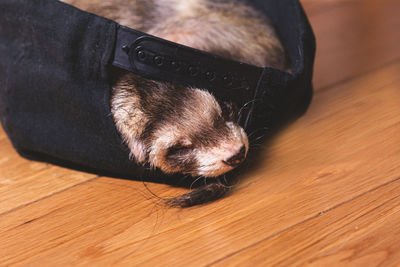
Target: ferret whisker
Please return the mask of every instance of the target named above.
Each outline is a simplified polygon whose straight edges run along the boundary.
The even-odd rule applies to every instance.
[[[264,127],[262,128],[258,128],[248,135],[249,140],[255,133],[256,133],[261,130],[265,130],[263,131],[270,129],[268,127]]]
[[[221,182],[219,178],[217,179],[218,183],[216,184],[218,184],[225,188],[226,189],[232,189],[232,188],[236,186],[234,185],[228,185],[228,183],[224,174],[224,180],[225,184]]]
[[[229,184],[227,180],[225,174],[224,176],[224,180],[225,184],[223,184],[224,187],[228,189],[231,189],[235,187],[237,183],[229,185],[227,184]]]
[[[171,175],[183,174],[173,180],[193,191],[171,198],[162,198],[151,192],[146,183],[145,186],[152,195],[172,206],[186,207],[204,203],[222,197],[232,187],[230,174],[224,174],[232,170],[237,164],[226,164],[228,160],[240,155],[233,162],[239,162],[246,158],[248,149],[256,150],[261,148],[260,140],[264,137],[264,133],[268,128],[259,128],[247,135],[239,122],[252,110],[253,105],[262,102],[262,98],[246,99],[244,104],[235,102],[235,97],[231,99],[229,95],[218,97],[208,90],[174,82],[154,81],[140,75],[127,72],[117,68],[111,74],[112,88],[109,101],[111,113],[106,115],[113,117],[114,123],[126,146],[130,151],[129,159],[135,164],[142,165],[149,177],[155,169]],[[176,43],[184,42],[189,46],[257,66],[271,66],[282,69],[287,69],[286,54],[273,26],[265,16],[238,0],[233,7],[228,1],[186,1],[183,10],[180,3],[177,8],[168,1],[149,1],[153,4],[143,6],[142,1],[136,0],[125,1],[131,8],[117,8],[119,1],[115,0],[106,1],[115,4],[103,6],[101,0],[82,1],[61,0],[65,2],[82,2],[85,10],[106,17],[118,18],[116,22],[140,31],[149,32],[162,38],[171,37]],[[145,16],[147,11],[158,16],[153,22],[153,16]],[[244,15],[243,10],[252,11],[251,16]],[[226,10],[229,10],[230,23],[226,19]],[[242,146],[247,150],[243,155]],[[241,164],[249,165],[247,160]],[[187,17],[187,12],[193,15]],[[243,47],[243,43],[250,44]]]
[[[239,110],[238,115],[238,117],[240,117],[243,110],[246,106],[257,100],[258,99],[254,99],[249,101],[243,105],[242,106]]]
[[[260,140],[265,137],[265,135],[261,135],[263,136],[260,136],[254,140],[255,142],[259,140]]]
[[[150,189],[147,184],[143,181],[142,182],[143,184],[150,194],[157,198],[158,199],[164,201],[165,199],[159,196],[152,191]]]
[[[231,189],[235,187],[236,185],[237,184],[231,185],[225,185],[221,183],[222,186],[227,189]]]
[[[226,174],[224,174],[223,177],[225,184],[228,184],[226,177]]]
[[[195,183],[202,178],[207,179],[205,177],[201,176],[200,176],[192,182],[190,186],[190,190],[194,189],[192,188]]]
[[[180,184],[185,180],[190,177],[192,176],[189,174],[185,174],[187,175],[183,175],[181,179],[180,179],[178,184]]]

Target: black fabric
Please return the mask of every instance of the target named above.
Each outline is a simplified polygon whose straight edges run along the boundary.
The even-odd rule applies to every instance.
[[[301,115],[307,110],[313,94],[312,79],[316,45],[315,38],[308,20],[300,3],[298,0],[248,0],[260,10],[263,10],[267,16],[271,19],[288,54],[290,59],[292,70],[291,74],[271,68],[266,68],[264,74],[258,94],[254,112],[252,114],[252,122],[250,126],[249,131],[262,127],[271,127],[288,121]]]
[[[53,0],[1,0],[0,5],[1,14],[0,19],[0,101],[2,124],[17,151],[23,155],[33,159],[49,161],[70,167],[102,171],[135,177],[142,175],[143,169],[128,161],[129,153],[114,127],[109,106],[110,90],[107,67],[113,52],[116,24],[108,20],[80,11],[75,8]]]
[[[3,127],[11,140],[13,145],[20,154],[31,159],[46,161],[73,168],[104,174],[152,180],[161,177],[159,172],[149,172],[129,159],[129,152],[115,128],[112,119],[109,103],[110,95],[109,70],[112,59],[116,37],[117,24],[107,19],[90,14],[54,0],[0,0],[0,116]],[[312,95],[312,87],[311,83],[315,49],[315,40],[308,22],[298,0],[248,0],[271,18],[289,54],[293,69],[292,74],[269,68],[265,68],[252,106],[254,110],[249,129],[268,127],[277,122],[283,122],[301,114],[306,110]]]
[[[117,38],[114,56],[112,64],[118,67],[150,79],[179,83],[186,86],[191,86],[197,88],[207,89],[221,103],[227,101],[233,102],[239,107],[247,107],[246,103],[253,101],[263,71],[262,67],[255,66],[232,60],[210,53],[172,42],[134,30],[119,25],[117,32]],[[251,108],[242,108],[237,122],[246,130]]]

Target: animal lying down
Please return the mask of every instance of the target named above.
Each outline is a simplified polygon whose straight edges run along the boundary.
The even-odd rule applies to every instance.
[[[243,128],[236,123],[238,114],[241,108],[230,102],[218,102],[212,94],[201,88],[186,87],[178,84],[150,80],[126,71],[118,69],[114,71],[112,96],[110,100],[113,119],[117,128],[130,150],[131,157],[138,163],[156,167],[167,173],[177,173],[188,174],[194,177],[218,177],[240,165],[246,157],[249,149],[248,137]],[[288,61],[283,47],[268,19],[254,9],[240,1],[210,0],[63,0],[67,3],[89,12],[111,19],[125,26],[178,43],[235,60],[262,67],[269,66],[284,70],[288,69]],[[196,196],[201,201],[218,196],[226,189],[220,184],[209,185],[177,198],[170,203],[184,206],[196,203]]]

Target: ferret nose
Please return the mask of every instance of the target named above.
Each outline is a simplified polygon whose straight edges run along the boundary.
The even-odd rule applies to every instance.
[[[245,146],[242,146],[238,153],[226,160],[223,160],[223,164],[224,163],[230,166],[235,167],[237,166],[244,161],[245,157],[245,153],[246,151]]]

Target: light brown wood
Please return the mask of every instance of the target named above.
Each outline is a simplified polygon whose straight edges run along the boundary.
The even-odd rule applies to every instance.
[[[347,202],[324,214],[317,215],[303,223],[292,227],[286,231],[267,238],[250,247],[244,249],[219,261],[215,266],[240,266],[263,262],[265,265],[300,266],[308,265],[325,266],[345,265],[349,264],[357,266],[400,266],[400,243],[397,238],[400,234],[398,223],[400,219],[400,177],[394,181],[377,188]]]
[[[96,177],[95,175],[68,170],[48,164],[30,161],[22,158],[14,151],[9,141],[5,136],[3,129],[0,132],[0,214],[50,195],[61,191]]]
[[[212,204],[185,210],[168,209],[158,206],[156,202],[140,183],[103,178],[92,181],[4,215],[0,224],[0,237],[7,255],[12,255],[14,250],[19,252],[12,259],[4,259],[4,263],[20,263],[39,264],[46,261],[50,263],[76,264],[88,261],[96,265],[116,263],[126,264],[135,263],[154,265],[161,261],[170,264],[209,264],[280,232],[284,231],[321,213],[327,212],[340,205],[399,177],[400,165],[396,164],[400,151],[398,144],[400,140],[400,108],[396,101],[400,96],[400,78],[396,75],[400,69],[400,62],[344,85],[338,90],[328,90],[317,94],[308,115],[281,133],[267,151],[269,160],[263,161],[265,165],[248,174],[232,196]],[[150,185],[151,189],[162,197],[177,194],[176,190],[162,185]],[[326,117],[342,121],[342,125],[332,124]],[[358,146],[360,139],[370,140],[369,144]],[[18,236],[23,232],[26,238],[22,241]],[[384,99],[386,105],[379,105]],[[375,123],[377,127],[370,127]]]
[[[312,104],[306,115],[278,133],[262,150],[259,161],[251,166],[230,196],[210,204],[183,210],[165,207],[139,182],[95,176],[23,159],[15,153],[0,129],[0,265],[45,266],[101,266],[114,265],[123,266],[142,265],[149,266],[220,265],[224,266],[239,265],[301,265],[332,266],[344,264],[356,266],[365,265],[400,265],[400,255],[398,242],[400,170],[400,61],[395,37],[385,35],[397,30],[393,25],[400,25],[400,16],[394,24],[385,24],[398,5],[394,0],[378,1],[355,1],[320,1],[304,0],[306,11],[310,8],[310,19],[316,32],[320,49],[317,58],[316,93]],[[173,196],[187,191],[165,185],[148,183],[150,190],[162,197]],[[380,40],[374,40],[372,45],[360,49],[369,33],[364,32],[372,20],[391,29],[371,28],[372,33],[382,35]],[[364,19],[340,27],[331,19],[337,16],[350,19],[351,15]],[[349,31],[356,36],[351,40],[336,37]],[[373,48],[379,46],[386,50],[374,55]],[[368,10],[363,16],[356,7]],[[328,69],[336,71],[333,75]]]

